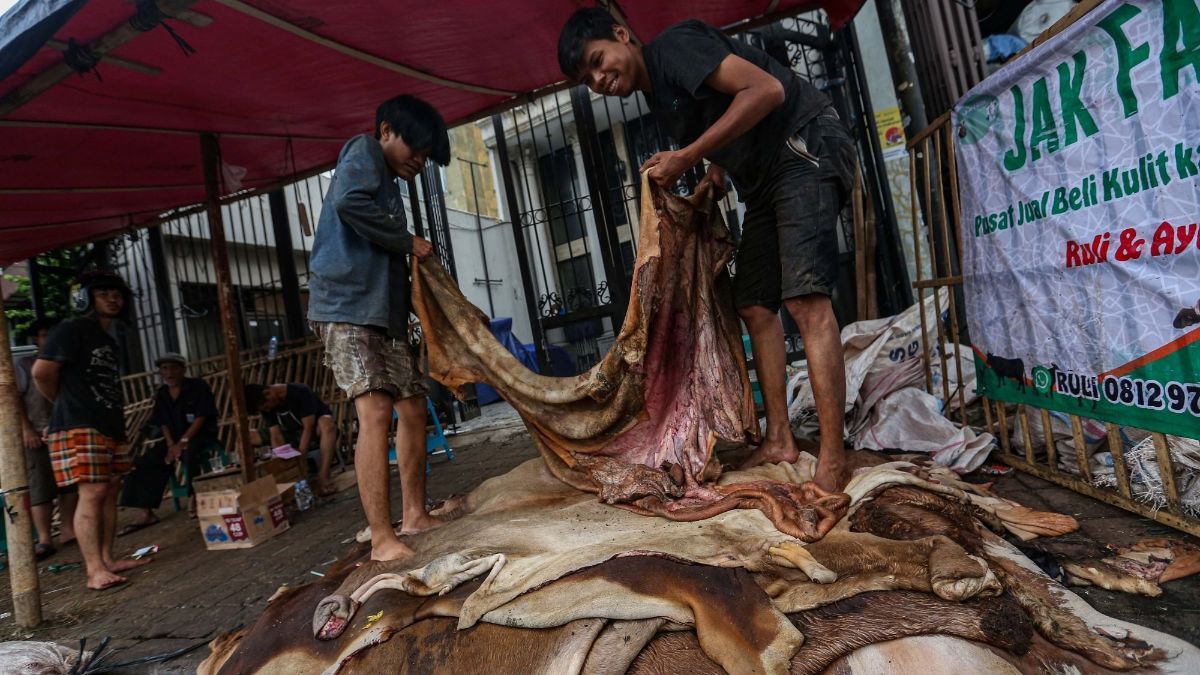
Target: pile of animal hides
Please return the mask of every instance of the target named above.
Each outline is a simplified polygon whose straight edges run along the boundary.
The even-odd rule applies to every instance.
[[[713,448],[754,441],[758,430],[725,271],[732,245],[706,193],[684,199],[643,185],[640,243],[626,319],[609,354],[590,371],[567,379],[532,374],[492,337],[485,316],[467,302],[441,267],[426,260],[414,274],[414,300],[427,344],[431,375],[453,389],[471,381],[491,384],[522,415],[541,456],[439,507],[446,524],[407,539],[417,554],[403,561],[371,562],[367,544],[360,544],[317,582],[278,592],[254,625],[215,639],[201,673],[355,672],[470,673],[794,673],[1130,671],[1200,672],[1200,651],[1179,639],[1101,615],[1052,579],[1011,543],[1064,534],[1078,527],[1071,517],[1029,510],[962,481],[946,467],[902,461],[859,467],[843,493],[827,494],[811,483],[815,459],[723,472]],[[1109,564],[1117,577],[1152,575],[1151,584],[1195,569],[1196,551],[1166,547],[1126,553],[1145,564]]]

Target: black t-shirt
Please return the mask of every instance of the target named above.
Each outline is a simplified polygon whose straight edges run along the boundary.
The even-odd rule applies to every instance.
[[[204,417],[205,421],[195,435],[189,438],[189,447],[202,448],[218,441],[217,412],[214,396],[207,383],[197,378],[184,378],[180,385],[180,392],[178,398],[172,399],[166,385],[161,386],[156,394],[154,408],[149,422],[156,426],[169,428],[173,437],[177,441],[187,432],[196,417]]]
[[[279,426],[286,432],[297,432],[303,429],[302,419],[310,415],[318,417],[332,414],[331,410],[307,385],[295,383],[286,384],[287,389],[284,401],[278,408],[269,412],[264,412],[262,416],[264,422],[268,427]]]
[[[727,110],[734,98],[703,84],[729,54],[737,55],[776,77],[785,89],[785,100],[749,131],[706,157],[729,173],[743,201],[752,195],[773,169],[779,149],[791,135],[831,104],[830,100],[814,86],[759,49],[728,37],[699,20],[687,20],[669,27],[644,47],[643,54],[652,90],[648,96],[651,109],[672,139],[682,146],[690,144],[716,122]]]
[[[97,320],[90,318],[79,318],[62,323],[51,331],[38,358],[61,363],[58,392],[53,408],[49,428],[51,432],[80,428],[92,428],[117,441],[125,441],[123,392],[121,387],[117,343],[100,325]]]

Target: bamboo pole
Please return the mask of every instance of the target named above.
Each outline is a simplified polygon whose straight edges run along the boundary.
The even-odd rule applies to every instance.
[[[10,572],[10,583],[16,623],[23,627],[34,627],[42,622],[42,612],[38,575],[34,551],[32,524],[29,506],[26,466],[19,414],[18,396],[9,339],[7,320],[4,314],[3,300],[0,296],[0,431],[0,482],[4,495],[5,522]]]
[[[1001,401],[997,403],[997,417],[999,426],[1001,446],[1002,451],[1006,454],[1011,454],[1011,450],[1009,434],[1009,427],[1004,402]]]
[[[1156,458],[1169,510],[1176,515],[1182,515],[1181,503],[1175,476],[1175,467],[1169,451],[1168,442],[1164,434],[1156,432],[1151,435],[1156,454]]]
[[[917,178],[917,157],[918,151],[910,144],[909,154],[911,190],[910,194],[911,220],[913,235],[913,249],[918,280],[921,274],[921,239],[919,229],[917,198],[918,183]],[[924,306],[924,292],[921,286],[914,284],[917,291],[917,302],[921,328],[923,350],[923,357],[922,361],[925,377],[927,393],[933,394],[932,367],[928,357],[929,351],[928,337]],[[938,290],[934,289],[935,295]]]
[[[1127,499],[1131,498],[1130,478],[1125,459],[1123,445],[1118,427],[1109,421],[1106,425],[1108,444],[1113,463],[1118,489],[1122,497]]]
[[[1083,479],[1088,485],[1092,485],[1092,477],[1090,465],[1090,459],[1087,453],[1086,442],[1083,433],[1081,419],[1076,415],[1069,415],[1070,418],[1076,455],[1076,460]]]
[[[1053,434],[1052,421],[1048,410],[1044,408],[1039,408],[1046,446],[1048,467],[1057,472],[1058,470],[1057,448]]]
[[[220,160],[218,140],[214,134],[205,133],[200,135],[206,193],[205,206],[209,224],[214,268],[217,276],[217,291],[225,350],[228,391],[232,405],[232,418],[234,429],[234,438],[246,483],[255,479],[252,448],[250,440],[241,366],[241,356],[238,346],[238,330],[235,317],[233,296],[220,196],[218,171]]]
[[[1024,445],[1024,453],[1026,461],[1032,464],[1036,463],[1032,437],[1028,417],[1028,408],[1025,404],[1020,404],[1016,407],[1015,414],[1018,420]]]

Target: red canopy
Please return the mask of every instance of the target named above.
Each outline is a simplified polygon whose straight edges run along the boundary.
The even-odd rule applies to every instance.
[[[473,0],[330,2],[322,0],[159,0],[159,6],[185,7],[184,14],[141,32],[129,27],[137,5],[117,0],[59,2],[71,16],[62,25],[26,32],[37,48],[50,33],[55,37],[0,83],[0,265],[151,222],[169,210],[204,200],[198,132],[218,133],[228,176],[243,172],[240,189],[262,188],[331,165],[346,138],[370,130],[375,106],[387,96],[408,92],[430,101],[451,123],[472,119],[561,82],[555,51],[558,30],[572,11],[589,3],[524,0],[484,3]],[[629,26],[645,40],[674,22],[691,16],[722,27],[824,7],[835,29],[850,20],[863,0],[697,0],[689,2],[623,2]],[[72,40],[79,45],[119,44],[83,75],[64,69],[64,50]],[[0,30],[15,13],[45,0],[26,0],[0,19]],[[0,37],[0,49],[24,36]],[[171,31],[195,51],[189,57]],[[55,80],[54,69],[69,73]]]

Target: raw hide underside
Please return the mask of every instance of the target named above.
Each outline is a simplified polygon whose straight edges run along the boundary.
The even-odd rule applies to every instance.
[[[805,541],[819,540],[845,512],[848,501],[845,495],[825,493],[815,486],[764,482],[716,486],[720,468],[712,452],[717,441],[740,444],[757,437],[757,426],[736,316],[729,294],[726,265],[732,246],[717,209],[711,208],[706,190],[686,200],[644,183],[639,244],[626,317],[608,354],[590,370],[572,378],[545,377],[528,370],[489,332],[487,316],[466,300],[444,269],[431,257],[414,270],[413,303],[423,329],[431,376],[457,392],[465,383],[484,382],[495,388],[521,415],[551,471],[562,481],[634,512],[687,521],[702,519],[735,508],[760,508],[782,532]]]

